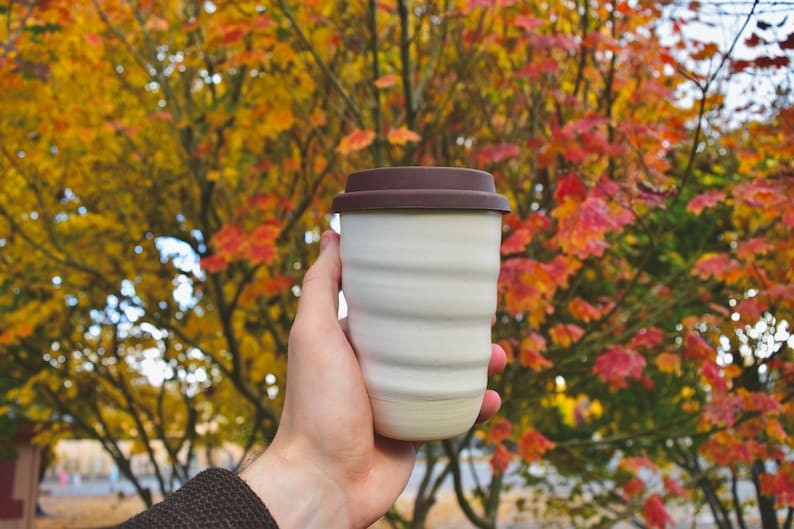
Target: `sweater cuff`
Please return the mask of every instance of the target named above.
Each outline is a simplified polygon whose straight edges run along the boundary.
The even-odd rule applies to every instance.
[[[118,527],[118,529],[147,529],[158,528],[181,529],[215,529],[221,527],[231,529],[241,528],[252,529],[278,529],[277,524],[262,501],[244,481],[228,470],[217,468],[211,468],[198,474],[162,502],[132,518]]]

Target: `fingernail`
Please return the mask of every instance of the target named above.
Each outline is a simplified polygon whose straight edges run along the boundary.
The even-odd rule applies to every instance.
[[[320,242],[320,253],[321,253],[327,248],[330,243],[332,239],[333,235],[331,231],[326,231],[322,234]]]

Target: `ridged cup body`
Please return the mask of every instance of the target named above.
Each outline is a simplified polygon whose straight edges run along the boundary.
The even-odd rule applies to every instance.
[[[473,424],[478,414],[486,386],[491,347],[491,322],[496,306],[502,213],[482,210],[376,210],[341,212],[341,231],[342,285],[348,307],[349,336],[356,351],[371,402],[376,431],[387,437],[405,440],[429,440],[449,438],[467,431]]]

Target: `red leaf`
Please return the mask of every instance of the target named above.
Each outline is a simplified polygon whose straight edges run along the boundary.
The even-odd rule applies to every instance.
[[[228,260],[233,260],[239,257],[245,248],[246,240],[245,234],[239,225],[235,223],[230,223],[225,226],[215,233],[210,242],[212,246],[216,249],[219,254]]]
[[[607,351],[598,357],[593,367],[593,374],[601,377],[603,381],[609,384],[611,389],[623,389],[627,387],[629,379],[633,379],[638,380],[642,379],[643,370],[646,365],[646,361],[641,355],[634,351],[618,345],[612,345]]]
[[[712,387],[722,391],[727,391],[727,383],[720,373],[720,367],[715,362],[706,360],[701,365],[700,374]]]
[[[633,473],[637,473],[641,469],[645,468],[655,473],[658,471],[658,467],[646,456],[641,456],[639,457],[630,457],[624,458],[620,461],[619,466],[620,468],[625,469]]]
[[[784,461],[778,467],[775,474],[765,473],[761,474],[761,489],[764,495],[775,497],[776,501],[776,508],[781,509],[785,507],[794,507],[794,465],[790,462]]]
[[[669,496],[682,498],[683,499],[688,499],[690,496],[689,491],[683,488],[679,482],[675,479],[666,475],[663,479],[664,490]]]
[[[712,347],[698,334],[694,333],[689,333],[685,339],[684,349],[686,358],[696,360],[712,360],[716,358],[716,353]]]
[[[553,343],[567,347],[576,342],[584,335],[584,330],[579,326],[572,324],[557,324],[550,328],[549,334]]]
[[[490,464],[494,474],[498,475],[506,470],[508,466],[514,459],[514,454],[507,449],[503,444],[497,445],[491,458]]]
[[[520,362],[522,366],[528,367],[535,371],[539,371],[552,366],[551,362],[541,354],[547,348],[547,344],[545,338],[537,333],[533,332],[530,335],[522,340],[520,350]]]
[[[248,245],[246,251],[246,257],[254,264],[258,264],[263,263],[268,264],[272,263],[277,255],[276,241],[281,231],[278,226],[268,224],[256,227],[249,236]]]
[[[225,258],[217,254],[204,257],[200,260],[200,264],[201,268],[211,273],[216,273],[226,269],[229,263]]]
[[[635,349],[640,347],[644,347],[648,349],[651,349],[661,343],[664,337],[664,332],[654,326],[649,328],[643,328],[638,331],[631,340],[628,345],[630,348]]]
[[[517,253],[523,253],[526,248],[527,244],[531,241],[532,237],[530,231],[527,229],[522,228],[515,231],[501,244],[501,251],[502,255],[507,255]]]
[[[741,258],[746,260],[758,255],[765,255],[775,247],[763,237],[756,237],[739,243],[736,255]]]
[[[634,477],[625,484],[624,483],[623,490],[627,497],[631,497],[640,496],[643,492],[645,488],[645,482],[638,477]]]
[[[711,190],[694,197],[686,206],[687,211],[699,215],[704,209],[713,207],[724,200],[726,196],[725,192]]]
[[[765,42],[757,33],[753,33],[749,38],[745,39],[744,44],[749,47],[755,47],[762,43],[766,43]]]
[[[540,461],[543,455],[546,452],[555,448],[555,443],[549,440],[544,436],[538,432],[533,430],[529,430],[522,435],[518,442],[517,450],[520,456],[527,462],[535,462]]]
[[[741,263],[734,259],[723,253],[706,253],[700,257],[692,271],[692,274],[705,279],[713,278],[719,281],[724,281],[728,283],[734,282],[742,276]]]
[[[515,26],[530,32],[536,28],[541,26],[545,24],[544,20],[539,19],[523,15],[520,15],[515,18],[514,23]]]
[[[711,401],[704,406],[703,412],[703,416],[711,425],[721,425],[732,426],[736,421],[737,416],[741,411],[744,404],[743,399],[737,395],[724,395],[718,394],[713,397]]]
[[[649,529],[653,529],[655,527],[659,529],[665,529],[667,525],[672,525],[673,521],[666,509],[663,500],[659,494],[653,494],[645,500],[643,507],[643,515],[647,524]]]
[[[488,444],[500,445],[505,439],[509,439],[512,434],[512,423],[506,418],[499,416],[492,420],[489,430],[486,434],[485,441]]]
[[[776,415],[783,413],[784,409],[781,403],[770,394],[759,392],[752,392],[740,390],[740,394],[745,398],[747,410],[760,412],[765,414]]]
[[[520,147],[515,144],[497,144],[499,145],[489,146],[481,149],[478,155],[478,159],[482,165],[501,162],[508,159],[520,157]]]
[[[568,172],[562,179],[558,180],[557,187],[554,193],[555,200],[559,203],[563,202],[566,197],[570,197],[578,201],[584,200],[586,196],[586,189],[582,180],[572,172]]]
[[[794,33],[790,33],[785,40],[781,41],[778,42],[780,48],[784,50],[794,49]]]

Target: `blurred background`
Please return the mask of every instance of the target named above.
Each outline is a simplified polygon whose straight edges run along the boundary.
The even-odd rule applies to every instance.
[[[304,272],[316,254],[321,231],[336,223],[329,206],[351,170],[390,165],[451,165],[491,171],[514,211],[505,217],[497,320],[493,333],[509,353],[509,368],[490,382],[504,395],[501,415],[458,439],[425,445],[410,484],[380,528],[480,527],[792,529],[794,513],[794,342],[789,324],[794,306],[794,120],[791,59],[794,55],[794,3],[727,0],[648,2],[641,0],[389,0],[383,1],[3,0],[0,4],[0,462],[0,528],[31,527],[39,504],[37,527],[107,527],[152,504],[206,466],[238,467],[265,447],[277,428],[283,394],[287,339]]]

